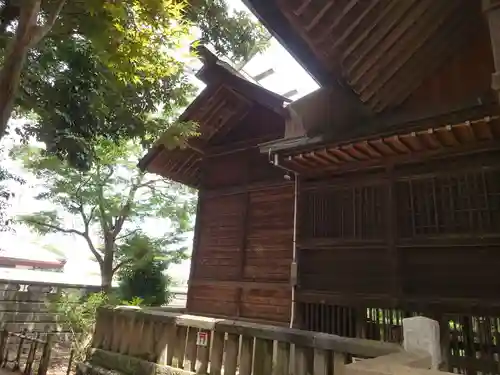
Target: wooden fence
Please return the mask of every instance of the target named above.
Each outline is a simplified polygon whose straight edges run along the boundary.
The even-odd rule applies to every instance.
[[[344,367],[355,358],[373,358],[403,351],[399,345],[363,339],[347,338],[334,335],[258,324],[240,321],[219,320],[210,318],[156,311],[127,308],[101,309],[98,314],[92,346],[93,350],[88,362],[79,364],[77,373],[82,374],[94,373],[92,367],[104,368],[126,374],[158,374],[165,373],[188,374],[196,373],[207,374],[210,367],[210,375],[236,375],[300,374],[312,373],[316,375],[342,372]]]
[[[4,329],[0,334],[0,364],[2,368],[7,368],[15,372],[21,372],[28,374],[46,375],[51,361],[52,342],[53,336],[49,335],[44,339],[40,339],[40,334],[29,334],[25,333],[21,334],[9,332]],[[8,345],[13,338],[17,342],[13,345]],[[28,348],[28,352],[24,354],[26,346]]]

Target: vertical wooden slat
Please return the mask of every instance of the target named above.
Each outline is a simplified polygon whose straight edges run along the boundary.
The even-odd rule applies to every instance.
[[[291,348],[289,343],[285,342],[278,342],[276,348],[277,352],[275,358],[275,363],[273,367],[273,375],[289,375],[290,357],[290,350]]]
[[[197,374],[207,374],[208,372],[209,360],[210,348],[210,344],[206,345],[208,346],[198,346],[197,348],[196,371]],[[213,333],[209,331],[202,331],[205,332],[208,336],[208,343],[212,342],[211,341],[211,337]]]
[[[38,344],[38,342],[37,341],[40,335],[39,333],[36,333],[34,337],[36,339],[31,342],[31,343],[28,355],[26,360],[26,364],[24,369],[24,373],[27,374],[31,374],[32,372],[33,364],[35,357]],[[2,352],[0,349],[0,353],[3,353]],[[0,355],[1,358],[1,354]]]
[[[140,356],[142,353],[142,346],[143,344],[141,340],[135,339],[138,337],[142,337],[144,327],[145,323],[145,319],[143,315],[139,316],[139,314],[136,319],[134,324],[132,333],[127,339],[129,343],[129,355],[134,356]]]
[[[315,349],[314,352],[314,375],[329,375],[328,367],[329,361],[329,352],[325,350],[319,349]]]
[[[167,338],[167,343],[163,349],[163,351],[161,355],[164,360],[164,365],[172,366],[174,357],[177,338],[177,328],[174,322],[172,322],[167,325],[165,329]]]
[[[185,352],[186,348],[187,331],[187,327],[181,326],[177,326],[176,335],[176,339],[174,352],[174,356],[172,366],[178,368],[182,369],[183,368]]]
[[[254,371],[254,375],[268,375],[272,373],[273,355],[273,342],[269,340],[259,339],[255,339],[255,351],[253,367]]]
[[[242,336],[241,343],[240,363],[239,366],[239,375],[251,375],[252,371],[252,361],[253,353],[254,341],[253,337],[246,336]]]
[[[53,342],[53,335],[49,334],[48,333],[43,349],[42,357],[40,360],[38,371],[38,375],[46,375],[50,362],[51,357],[51,353]]]
[[[225,334],[223,332],[219,332],[215,331],[213,335],[213,340],[211,352],[210,357],[210,375],[219,375],[221,374],[224,349]]]
[[[135,314],[134,314],[125,319],[124,320],[125,323],[123,327],[123,339],[121,340],[119,350],[118,348],[119,353],[124,354],[128,354],[130,338],[133,334],[135,319]]]
[[[346,355],[343,353],[334,352],[333,354],[332,352],[332,359],[333,375],[344,375],[345,371],[346,361]]]
[[[141,358],[151,362],[155,362],[154,338],[154,322],[149,319],[145,319],[142,333],[141,338],[141,350],[139,354]]]
[[[103,342],[105,337],[104,332],[105,334],[105,318],[104,314],[103,309],[99,309],[97,312],[96,317],[96,322],[94,330],[93,340],[92,343],[92,347],[97,348],[103,348]]]
[[[196,369],[197,346],[196,343],[197,339],[198,329],[189,326],[188,330],[186,346],[186,360],[184,364],[184,369],[188,371],[194,372]]]
[[[313,375],[313,351],[309,348],[302,347],[298,346],[295,346],[295,352],[294,375]]]
[[[229,334],[226,342],[225,353],[224,366],[223,364],[224,370],[224,375],[236,375],[238,358],[239,339],[239,335],[233,334]]]

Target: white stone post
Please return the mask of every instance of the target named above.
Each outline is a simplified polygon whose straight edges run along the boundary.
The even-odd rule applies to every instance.
[[[429,354],[431,358],[432,368],[437,370],[442,361],[440,339],[440,329],[439,324],[437,321],[424,317],[413,317],[404,319],[403,320],[404,349],[408,352],[425,352]]]

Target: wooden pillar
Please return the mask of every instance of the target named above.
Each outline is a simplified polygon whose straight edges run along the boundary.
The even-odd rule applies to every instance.
[[[494,59],[495,71],[492,75],[492,83],[491,87],[496,93],[500,103],[500,0],[483,0],[482,4],[483,6],[483,11],[487,18],[489,26],[492,49],[493,57]]]
[[[201,221],[203,198],[203,190],[200,189],[198,193],[197,203],[194,232],[193,245],[191,259],[190,270],[188,282],[188,288],[186,306],[186,311],[191,311],[192,307],[192,294],[190,286],[191,286],[193,281],[196,276],[196,269],[197,255],[199,244],[200,237],[201,233]]]
[[[250,191],[248,191],[242,195],[243,205],[243,209],[241,225],[241,242],[239,254],[240,256],[239,273],[238,280],[240,284],[237,291],[237,296],[236,307],[237,305],[236,317],[241,317],[242,312],[243,298],[243,284],[245,281],[246,253],[247,241],[248,222],[250,199]]]
[[[393,297],[397,298],[398,300],[402,298],[403,290],[400,258],[396,240],[397,240],[398,227],[397,212],[395,187],[394,166],[391,164],[386,166],[387,181],[386,182],[386,206],[387,210],[386,225],[386,238],[388,249],[389,260],[391,265],[392,279],[392,291]]]

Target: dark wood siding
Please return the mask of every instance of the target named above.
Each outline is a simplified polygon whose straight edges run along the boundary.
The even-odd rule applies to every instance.
[[[290,269],[293,245],[293,209],[294,205],[293,184],[283,178],[283,172],[273,167],[268,161],[267,155],[261,155],[256,147],[224,155],[208,157],[203,161],[204,177],[195,236],[197,240],[195,254],[192,260],[192,270],[188,295],[188,312],[288,324],[290,317],[291,302]]]
[[[377,173],[363,179],[346,177],[338,181],[304,183],[300,193],[301,224],[299,230],[299,290],[344,294],[343,298],[355,300],[371,294],[384,295],[403,301],[418,296],[423,299],[448,298],[483,298],[500,301],[497,291],[500,286],[495,275],[500,265],[500,166],[494,161],[498,153],[462,159],[435,161],[426,165],[407,166]]]
[[[431,160],[421,164],[401,165],[375,171],[346,175],[335,180],[307,181],[301,184],[300,197],[299,256],[298,319],[303,328],[343,335],[400,342],[402,318],[418,314],[426,315],[440,321],[443,336],[447,341],[445,351],[450,371],[461,372],[465,369],[489,373],[498,373],[498,360],[487,354],[500,350],[500,344],[492,341],[500,331],[500,282],[498,276],[500,266],[500,152],[492,151],[449,159]]]

